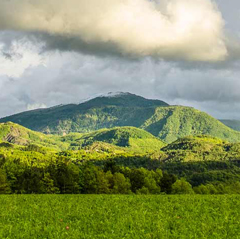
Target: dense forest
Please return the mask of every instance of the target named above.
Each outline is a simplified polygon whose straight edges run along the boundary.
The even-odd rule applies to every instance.
[[[82,150],[78,151],[72,151],[50,152],[45,149],[35,145],[31,145],[19,148],[15,148],[10,144],[2,143],[0,152],[0,193],[30,194],[34,193],[39,194],[51,193],[70,194],[135,194],[225,194],[240,193],[240,160],[220,161],[178,162],[164,162],[158,159],[155,159],[148,155],[142,155],[126,153],[113,154],[111,153]]]
[[[141,129],[133,127],[116,127],[108,129],[102,129],[87,133],[72,133],[65,135],[48,135],[30,130],[14,123],[9,122],[0,124],[0,193],[29,194],[46,194],[50,193],[69,194],[176,194],[186,193],[191,194],[236,194],[240,193],[240,143],[233,143],[207,135],[199,135],[182,137],[169,144],[161,140],[150,133]]]

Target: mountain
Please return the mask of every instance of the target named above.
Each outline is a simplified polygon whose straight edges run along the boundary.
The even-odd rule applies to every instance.
[[[240,131],[240,120],[220,120],[222,123],[229,127],[233,129],[233,130]]]
[[[172,142],[180,138],[191,135],[208,135],[219,138],[227,140],[231,142],[236,142],[240,141],[240,132],[235,131],[226,126],[216,119],[205,113],[190,107],[176,106],[170,106],[168,107],[157,107],[152,117],[145,121],[141,128],[149,132],[155,136],[158,137],[168,143]]]
[[[195,136],[188,136],[177,140],[163,148],[163,151],[182,150],[187,150],[196,152],[207,151],[211,152],[214,148],[221,148],[225,145],[230,144],[227,142],[217,138],[211,137],[204,135],[199,135]]]
[[[33,130],[50,134],[63,134],[73,132],[80,132],[82,133],[89,132],[104,128],[110,128],[118,126],[130,126],[139,127],[150,117],[154,114],[156,107],[168,106],[168,104],[159,100],[150,100],[133,94],[120,92],[116,94],[110,93],[112,94],[102,95],[79,104],[62,105],[46,109],[39,109],[18,114],[0,119],[0,122],[6,122],[10,121],[16,123]]]
[[[42,133],[36,132],[35,132],[24,127],[10,122],[6,123],[0,123],[0,141],[2,145],[7,145],[6,142],[10,145],[16,145],[27,146],[33,144],[38,146],[51,148],[57,150],[67,149],[68,148],[68,144],[63,143],[58,136],[49,136]]]
[[[27,160],[25,156],[30,159],[31,157],[42,157],[48,161],[51,157],[55,158],[63,150],[63,155],[73,155],[72,160],[81,160],[85,159],[94,160],[103,160],[108,158],[117,157],[120,161],[127,157],[133,157],[133,160],[140,159],[138,155],[147,156],[141,159],[143,164],[150,156],[152,160],[157,160],[155,163],[165,162],[222,161],[240,160],[240,143],[231,143],[217,138],[204,135],[190,136],[184,137],[173,142],[167,145],[151,134],[141,129],[130,127],[117,127],[109,129],[103,129],[88,133],[81,134],[77,133],[72,133],[65,136],[47,135],[27,129],[22,126],[12,123],[0,123],[0,153],[7,153],[11,158],[22,157],[22,160]],[[36,154],[36,152],[43,154],[42,156]],[[47,158],[49,154],[53,155]]]
[[[179,139],[163,148],[162,149],[168,156],[164,161],[171,162],[179,162],[200,161],[220,161],[239,160],[240,156],[240,143],[230,143],[217,138],[211,137],[204,135],[199,135],[197,136],[190,136]]]
[[[120,92],[118,93],[110,93],[106,95],[102,95],[78,104],[63,105],[46,109],[41,109],[25,112],[0,119],[0,122],[6,122],[11,121],[24,126],[30,129],[48,134],[53,134],[64,135],[73,132],[86,133],[105,128],[109,128],[127,126],[133,126],[147,131],[165,142],[169,143],[186,136],[203,134],[212,136],[227,140],[231,142],[236,142],[240,141],[240,133],[233,130],[221,123],[221,122],[205,113],[190,107],[178,106],[170,106],[165,102],[158,100],[150,100],[133,94]]]
[[[76,133],[72,133],[68,135],[64,136],[51,135],[47,135],[37,132],[30,130],[22,126],[9,122],[7,123],[0,123],[0,146],[8,146],[15,145],[26,146],[33,145],[42,147],[46,147],[50,149],[60,150],[71,149],[76,150],[90,148],[101,148],[102,151],[106,150],[109,151],[116,151],[128,149],[135,152],[139,151],[140,152],[159,151],[165,144],[160,140],[149,133],[143,130],[137,128],[131,127],[118,127],[110,129],[103,129],[89,133],[82,134]]]
[[[103,94],[95,98],[89,99],[79,104],[82,106],[84,105],[83,109],[84,108],[99,107],[106,106],[110,106],[129,107],[137,107],[144,108],[156,106],[167,106],[169,105],[165,102],[160,100],[147,99],[143,97],[133,94],[126,92],[110,92],[106,94]]]
[[[97,142],[102,142],[114,145],[120,147],[126,147],[133,151],[138,151],[142,152],[151,151],[158,151],[165,145],[162,141],[155,137],[151,134],[141,129],[136,128],[132,127],[115,127],[117,128],[105,129],[104,129],[89,133],[82,135],[82,137],[76,140],[76,143],[79,143],[81,147],[84,147],[89,146]]]

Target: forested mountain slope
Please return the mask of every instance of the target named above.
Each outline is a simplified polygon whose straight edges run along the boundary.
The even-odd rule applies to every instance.
[[[240,141],[240,133],[229,128],[216,119],[205,113],[190,107],[178,106],[171,106],[167,107],[157,107],[152,117],[145,121],[141,128],[151,133],[155,136],[158,137],[168,143],[175,141],[176,139],[191,135],[208,135],[219,138],[227,140],[231,142],[236,142]]]
[[[40,109],[26,112],[0,119],[0,122],[6,122],[11,121],[24,126],[30,129],[42,132],[48,134],[53,134],[64,135],[73,132],[86,133],[105,128],[109,128],[125,126],[131,126],[143,129],[149,132],[160,139],[168,143],[175,141],[176,139],[191,135],[203,134],[227,140],[231,142],[236,142],[240,141],[240,132],[235,131],[226,126],[216,119],[205,113],[190,107],[178,106],[170,106],[165,102],[158,100],[149,100],[137,95],[126,93],[113,94],[103,95],[79,104],[64,105],[45,109]]]
[[[58,150],[78,150],[91,147],[94,145],[95,148],[100,146],[104,151],[104,147],[105,148],[112,151],[119,150],[123,147],[123,150],[128,149],[131,151],[136,152],[159,151],[165,144],[159,139],[155,137],[151,134],[141,129],[136,128],[132,127],[118,127],[110,129],[103,129],[89,133],[82,134],[76,133],[72,133],[68,135],[64,136],[52,135],[46,135],[42,133],[33,131],[21,126],[14,123],[9,122],[7,123],[0,123],[0,143],[2,142],[5,146],[7,142],[13,145],[19,145],[23,146],[34,145],[42,147],[50,148]]]
[[[5,123],[0,123],[0,142],[13,144],[14,145],[19,145],[26,146],[32,144],[38,145],[39,146],[46,147],[58,150],[68,149],[68,144],[63,143],[60,139],[60,137],[52,135],[46,135],[42,133],[33,131],[14,123],[9,122]]]
[[[108,129],[104,129],[85,134],[80,138],[81,139],[75,140],[83,147],[85,147],[91,145],[95,142],[103,142],[107,143],[121,147],[127,147],[132,150],[135,151],[145,152],[148,151],[157,151],[161,149],[165,144],[162,141],[155,137],[151,134],[141,129],[139,129],[132,127],[114,127],[116,128]]]

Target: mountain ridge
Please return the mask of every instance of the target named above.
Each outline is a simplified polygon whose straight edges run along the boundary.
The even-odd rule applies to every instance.
[[[169,106],[166,102],[159,100],[151,100],[129,93],[120,92],[118,93],[110,93],[106,95],[102,95],[79,104],[70,104],[57,107],[29,111],[0,119],[0,123],[10,121],[24,126],[30,129],[48,134],[53,134],[64,135],[72,132],[83,133],[89,133],[100,129],[107,128],[130,126],[145,130],[167,143],[170,143],[180,138],[191,135],[197,135],[202,134],[217,137],[232,142],[236,142],[240,141],[240,133],[231,129],[216,119],[205,113],[191,107],[179,106]]]

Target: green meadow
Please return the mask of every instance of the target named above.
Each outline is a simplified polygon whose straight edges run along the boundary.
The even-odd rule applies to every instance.
[[[240,196],[230,195],[213,196],[185,195],[159,195],[157,196],[141,195],[38,195],[4,195],[0,197],[0,238],[8,238],[15,239],[22,238],[26,239],[41,238],[57,238],[61,239],[72,238],[117,238],[178,238],[197,239],[204,238],[235,239],[240,238]]]

